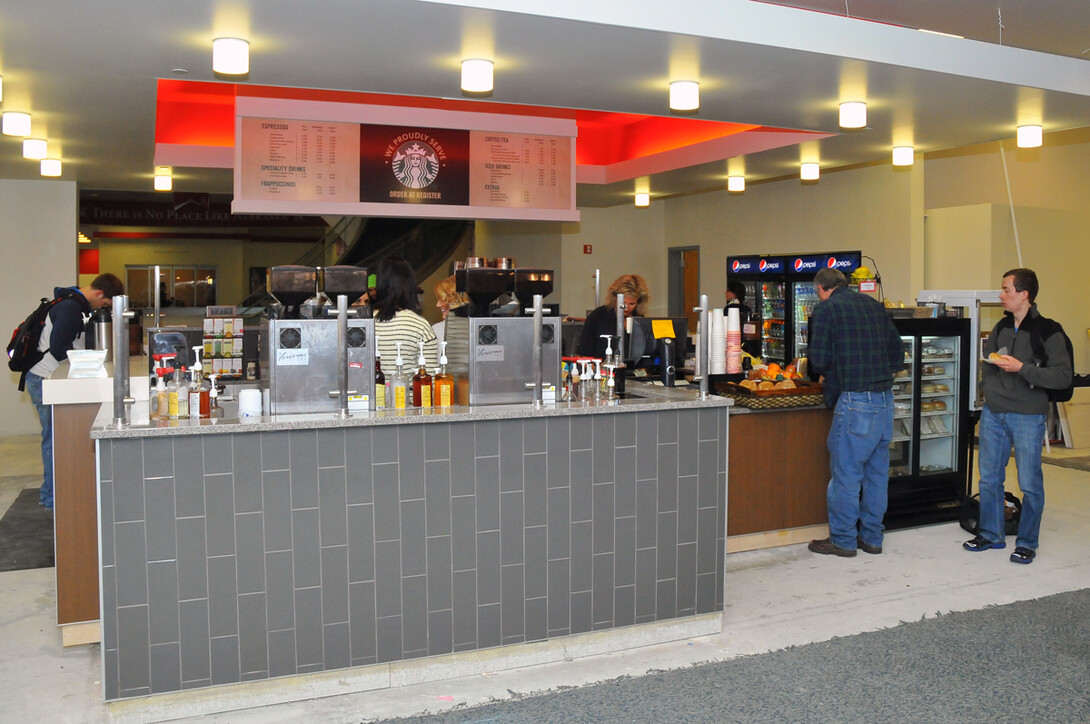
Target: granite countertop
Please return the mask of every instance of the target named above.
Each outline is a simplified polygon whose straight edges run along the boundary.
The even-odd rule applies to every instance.
[[[355,413],[343,420],[335,413],[294,414],[249,418],[245,422],[231,418],[212,420],[155,420],[142,424],[134,424],[119,428],[112,426],[109,418],[100,414],[91,432],[92,439],[143,438],[148,437],[293,430],[381,425],[413,424],[435,422],[465,422],[570,415],[614,413],[700,407],[730,407],[734,402],[728,398],[711,395],[701,401],[696,385],[670,388],[648,382],[628,381],[626,399],[600,402],[561,402],[534,408],[529,405],[491,405],[467,407],[371,411]]]

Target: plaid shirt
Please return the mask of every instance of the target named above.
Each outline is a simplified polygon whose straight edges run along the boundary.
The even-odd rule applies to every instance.
[[[841,391],[883,391],[891,389],[893,374],[904,366],[903,345],[897,330],[881,303],[860,293],[840,287],[827,299],[816,306],[810,323],[811,337],[809,349],[809,364],[811,376],[824,375],[824,393],[827,406],[833,407]]]

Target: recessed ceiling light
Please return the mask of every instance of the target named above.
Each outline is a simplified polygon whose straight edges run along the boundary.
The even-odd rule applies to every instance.
[[[1017,128],[1017,146],[1020,148],[1033,148],[1040,147],[1043,142],[1043,133],[1041,125],[1022,125]]]
[[[867,121],[867,106],[865,102],[855,101],[839,103],[839,127],[849,129],[861,129],[866,127]]]
[[[59,177],[62,172],[62,165],[60,159],[51,158],[41,159],[40,166],[40,173],[42,176],[53,177]]]
[[[464,95],[479,96],[487,96],[492,94],[494,87],[494,65],[491,60],[476,58],[463,60],[461,64],[461,89]]]
[[[23,147],[22,151],[24,159],[39,160],[46,158],[48,154],[47,149],[47,143],[45,139],[27,138],[23,142]]]
[[[695,81],[675,81],[670,83],[669,104],[671,111],[683,113],[696,113],[699,108],[699,84]]]
[[[249,42],[243,39],[232,37],[221,37],[213,40],[213,72],[224,75],[244,75],[249,73]]]
[[[4,135],[15,136],[28,136],[31,132],[31,117],[29,113],[8,111],[3,113],[0,119],[0,130]]]

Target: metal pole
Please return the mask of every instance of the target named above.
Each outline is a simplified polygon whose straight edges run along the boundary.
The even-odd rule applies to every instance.
[[[337,302],[338,387],[339,397],[339,417],[343,419],[349,417],[348,404],[348,354],[347,341],[348,299],[346,295],[337,295]]]
[[[600,269],[596,267],[594,274],[594,290],[595,294],[594,299],[594,309],[598,308],[601,304],[600,299]]]
[[[112,304],[114,310],[113,335],[114,360],[113,393],[113,423],[115,427],[122,428],[127,424],[128,411],[127,406],[133,403],[133,399],[130,395],[128,341],[128,320],[135,315],[128,308],[128,298],[125,294],[113,297]]]
[[[534,381],[532,396],[532,406],[536,408],[543,407],[543,372],[542,367],[543,349],[543,295],[533,294],[533,359]]]
[[[160,328],[160,322],[161,295],[160,290],[160,265],[154,265],[154,275],[155,279],[153,284],[154,290],[154,307],[153,328]]]
[[[626,305],[624,292],[616,294],[616,323],[617,351],[618,359],[622,364],[625,359],[624,343],[625,327],[625,313]]]
[[[696,365],[696,375],[699,379],[699,393],[700,399],[706,399],[708,395],[709,361],[709,321],[708,310],[709,300],[707,295],[703,294],[699,296],[699,306],[692,311],[699,312],[698,331],[698,345]]]

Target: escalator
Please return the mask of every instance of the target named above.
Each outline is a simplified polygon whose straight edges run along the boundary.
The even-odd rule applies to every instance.
[[[473,222],[464,220],[405,219],[399,218],[367,218],[355,229],[356,217],[344,217],[311,250],[291,263],[308,266],[325,266],[329,263],[331,248],[347,236],[352,236],[343,255],[332,263],[357,266],[373,269],[382,258],[395,254],[405,257],[413,269],[418,280],[426,279],[444,264],[467,236],[473,233]],[[263,285],[238,304],[241,313],[247,309],[259,312],[273,302]]]

